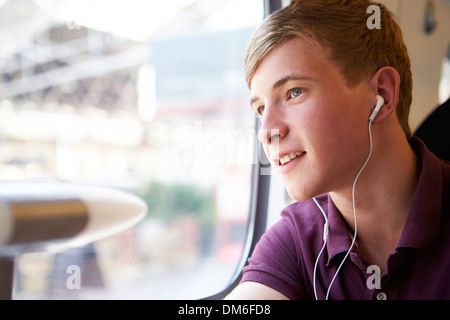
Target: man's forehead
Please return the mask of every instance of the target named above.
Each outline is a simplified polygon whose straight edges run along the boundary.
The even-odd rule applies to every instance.
[[[312,77],[310,72],[314,71],[314,68],[319,67],[323,64],[324,60],[328,60],[325,50],[310,42],[301,38],[296,38],[284,42],[278,45],[268,52],[260,62],[254,72],[250,82],[250,88],[251,88],[256,77],[265,69],[271,69],[271,73],[263,75],[268,79],[264,79],[264,83],[270,79],[271,84],[286,76],[287,73],[295,73],[300,77]],[[277,71],[279,71],[284,74],[280,76]]]
[[[257,67],[250,82],[250,90],[252,96],[258,96],[258,91],[264,89],[264,91],[271,90],[291,80],[318,81],[327,81],[328,78],[337,75],[342,78],[340,70],[336,63],[330,60],[327,50],[312,42],[301,38],[295,38],[280,44],[268,53]]]

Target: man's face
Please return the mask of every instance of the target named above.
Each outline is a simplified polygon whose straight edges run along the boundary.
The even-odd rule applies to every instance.
[[[327,57],[323,49],[301,39],[294,39],[280,45],[271,51],[257,69],[251,82],[251,104],[253,109],[260,114],[262,123],[258,136],[272,165],[281,176],[288,191],[295,200],[301,201],[327,192],[345,190],[351,185],[357,173],[367,156],[369,148],[368,123],[373,95],[369,89],[369,79],[349,89],[339,70]]]

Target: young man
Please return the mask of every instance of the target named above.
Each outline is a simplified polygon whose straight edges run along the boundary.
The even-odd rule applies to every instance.
[[[408,54],[400,29],[392,15],[383,5],[364,0],[293,0],[290,5],[268,17],[250,40],[245,59],[247,80],[251,93],[251,105],[262,121],[258,136],[274,169],[282,178],[289,194],[296,202],[282,211],[282,219],[263,236],[244,270],[242,281],[227,298],[236,299],[450,299],[450,221],[449,194],[450,166],[433,155],[420,140],[411,136],[407,120],[411,103],[412,79]],[[380,9],[380,28],[368,28],[368,9],[372,4]]]

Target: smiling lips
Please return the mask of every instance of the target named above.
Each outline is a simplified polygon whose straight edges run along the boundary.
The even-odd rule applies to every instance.
[[[279,159],[279,163],[280,165],[284,165],[291,161],[292,160],[306,153],[304,152],[292,152]]]

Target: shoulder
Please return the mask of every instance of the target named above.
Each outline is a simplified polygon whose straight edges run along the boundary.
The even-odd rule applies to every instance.
[[[324,219],[320,210],[312,199],[304,202],[297,202],[290,205],[283,210],[281,214],[282,218],[264,234],[256,246],[243,273],[242,282],[254,282],[262,284],[292,299],[301,299],[309,297],[310,287],[310,281],[308,277],[313,272],[312,268],[317,254],[323,244],[323,227]],[[328,197],[324,196],[317,199],[320,205],[327,209]]]
[[[322,234],[323,230],[324,218],[320,210],[312,199],[306,201],[293,203],[281,211],[281,219],[265,232],[259,244],[265,246],[282,248],[291,254],[296,254],[295,260],[299,261],[299,254],[303,255],[310,250],[315,250],[322,245],[323,238]],[[328,210],[329,197],[325,195],[316,198],[321,207],[326,211]]]

